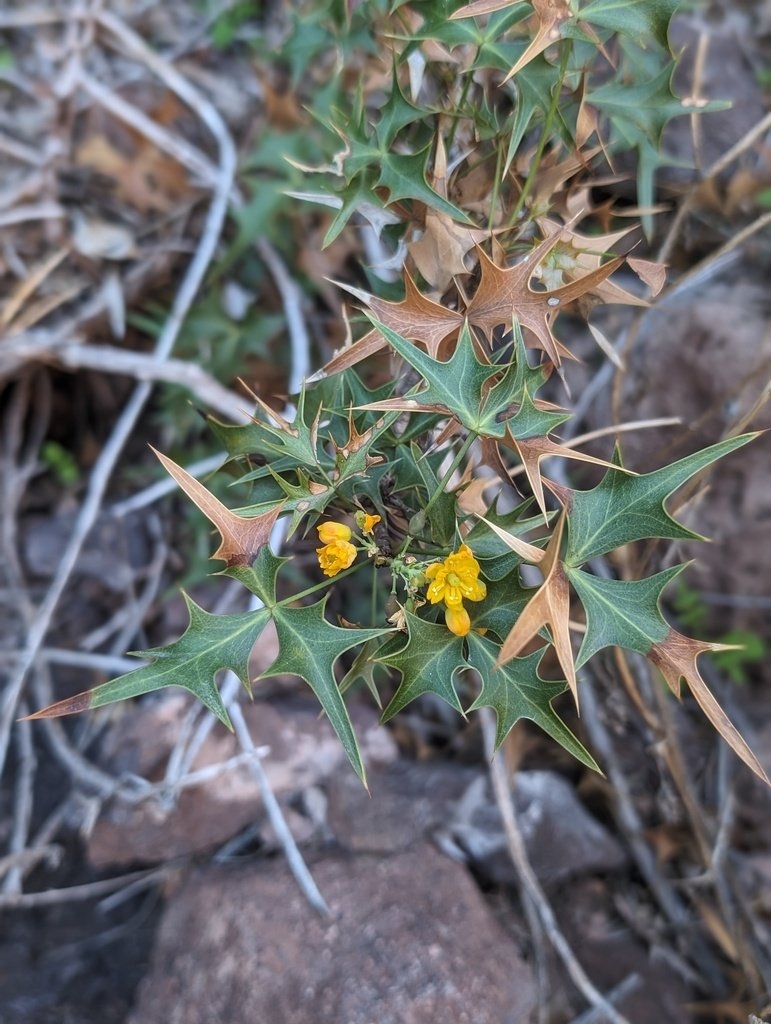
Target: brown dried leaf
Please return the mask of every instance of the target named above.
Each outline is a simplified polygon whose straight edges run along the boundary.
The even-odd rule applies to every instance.
[[[702,678],[695,664],[700,653],[733,649],[730,645],[708,643],[686,637],[671,628],[664,640],[653,645],[647,654],[648,659],[660,670],[674,695],[680,697],[680,680],[684,679],[700,707],[715,728],[750,769],[767,784],[771,785],[763,768],[743,738],[720,706]]]
[[[470,323],[490,333],[499,325],[510,325],[514,319],[536,337],[539,347],[545,351],[556,367],[561,364],[559,344],[552,333],[551,324],[561,307],[583,295],[596,290],[624,261],[623,257],[613,259],[577,280],[550,291],[536,291],[530,288],[530,281],[547,255],[557,244],[559,236],[555,235],[545,239],[529,253],[527,257],[511,268],[498,267],[481,249],[477,249],[481,268],[481,281],[466,310]]]
[[[379,321],[409,340],[422,342],[431,356],[436,360],[441,343],[459,330],[464,320],[463,315],[457,311],[449,309],[423,295],[409,274],[405,272],[405,299],[398,303],[389,302],[374,296],[370,297],[368,305]]]
[[[156,450],[152,449],[164,467],[190,499],[213,524],[221,535],[222,542],[210,558],[224,560],[228,566],[250,566],[261,548],[269,541],[271,532],[283,507],[283,501],[267,512],[254,517],[242,517],[233,512],[221,503],[203,484],[172,460]]]
[[[497,664],[504,665],[520,654],[526,646],[545,625],[549,627],[555,651],[576,703],[578,707],[577,680],[569,630],[570,597],[568,580],[559,558],[561,544],[567,514],[563,509],[539,565],[544,575],[544,581],[524,609],[502,645]]]
[[[507,81],[549,46],[561,38],[561,25],[572,16],[568,0],[531,0],[535,12],[538,18],[538,28],[530,44],[506,76],[503,82]]]
[[[493,13],[506,7],[512,6],[519,0],[475,0],[475,1],[460,9],[451,15],[449,20],[458,20],[464,18],[482,16]]]
[[[615,464],[579,451],[567,448],[544,436],[519,439],[512,437],[510,442],[506,440],[506,444],[515,448],[519,456],[539,507],[545,517],[547,513],[539,462],[546,456],[566,458],[592,463],[623,472],[632,472]]]
[[[489,236],[489,231],[476,229],[456,223],[448,214],[427,207],[424,228],[420,236],[408,244],[408,250],[417,268],[427,282],[443,293],[454,277],[468,272],[464,258],[471,249]],[[438,133],[436,143],[431,185],[442,198],[448,199],[446,150],[442,136]]]

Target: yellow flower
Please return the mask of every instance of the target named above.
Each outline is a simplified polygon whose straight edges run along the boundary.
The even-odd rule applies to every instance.
[[[326,522],[316,528],[323,546],[316,549],[319,564],[324,574],[331,578],[350,566],[356,558],[357,551],[354,545],[350,543],[351,531],[349,527],[343,524],[332,522]]]
[[[445,622],[449,630],[457,636],[464,636],[469,633],[471,627],[469,615],[463,605],[463,600],[482,601],[486,595],[486,584],[478,578],[480,567],[468,546],[462,544],[458,551],[451,554],[442,562],[429,565],[425,572],[426,578],[431,581],[427,591],[427,598],[433,604],[445,601]]]
[[[316,527],[319,537],[322,544],[327,545],[335,541],[350,541],[352,533],[351,529],[345,524],[333,522],[326,522]]]
[[[357,523],[363,534],[367,535],[371,534],[375,525],[381,521],[381,516],[368,514],[363,512],[357,512],[355,518]]]
[[[428,599],[433,605],[443,600],[447,607],[462,607],[462,600],[481,601],[486,595],[486,585],[478,578],[480,567],[468,546],[462,544],[458,551],[449,555],[442,563],[433,563],[426,568],[426,576],[431,582],[427,591]]]

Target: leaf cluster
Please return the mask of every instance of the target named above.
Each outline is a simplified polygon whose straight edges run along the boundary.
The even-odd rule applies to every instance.
[[[214,679],[221,669],[231,669],[249,690],[248,656],[268,620],[275,624],[280,652],[266,674],[292,673],[310,685],[361,779],[365,772],[344,698],[350,686],[362,679],[379,699],[376,669],[398,676],[382,712],[385,721],[423,694],[434,694],[462,714],[487,706],[496,712],[498,746],[521,718],[531,720],[587,767],[596,763],[555,710],[554,699],[567,690],[580,703],[579,669],[602,650],[613,646],[646,656],[678,696],[683,679],[714,726],[758,775],[765,777],[758,761],[712,697],[697,668],[698,655],[722,645],[692,640],[673,628],[662,614],[662,596],[681,566],[634,580],[596,572],[598,560],[640,540],[695,538],[669,509],[674,492],[755,436],[731,437],[670,465],[639,476],[624,466],[618,448],[609,463],[561,443],[557,432],[572,414],[547,398],[546,385],[572,355],[554,329],[565,309],[584,316],[599,302],[645,303],[610,279],[626,258],[614,254],[627,232],[602,230],[596,209],[574,213],[593,156],[632,148],[638,152],[638,192],[648,202],[664,124],[683,110],[670,91],[672,65],[665,38],[674,2],[647,0],[632,6],[597,0],[576,7],[563,0],[480,0],[463,7],[450,0],[297,10],[282,52],[292,79],[332,47],[345,68],[356,70],[352,101],[339,81],[334,101],[322,88],[316,110],[342,145],[330,173],[334,212],[326,238],[335,238],[355,212],[377,227],[420,227],[421,237],[410,240],[401,299],[355,290],[363,332],[333,356],[293,400],[293,416],[257,401],[249,424],[235,427],[211,421],[241,503],[234,511],[166,455],[161,463],[221,535],[214,557],[259,600],[259,611],[215,617],[188,600],[190,624],[179,641],[143,653],[151,664],[38,713],[36,718],[68,713],[172,685],[184,686],[229,725]],[[341,546],[321,564],[326,575],[298,593],[268,542],[280,519],[294,545],[308,548],[318,527]],[[329,589],[353,574],[369,581],[374,600],[337,625],[326,612]],[[584,490],[545,477],[542,461],[554,457],[603,466],[600,482]],[[372,355],[386,355],[397,368],[385,383],[371,387],[365,370]],[[663,268],[630,258],[628,265],[654,293],[663,281]],[[466,576],[435,587],[434,582],[460,563]],[[505,506],[520,484],[530,496]],[[579,233],[576,224],[590,213],[589,233]]]

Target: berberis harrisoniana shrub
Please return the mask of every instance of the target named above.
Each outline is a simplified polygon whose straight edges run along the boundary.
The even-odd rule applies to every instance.
[[[530,719],[588,767],[596,763],[554,710],[552,700],[567,689],[579,703],[578,669],[600,650],[614,645],[647,656],[677,695],[683,679],[710,720],[755,773],[763,770],[707,689],[696,664],[699,655],[718,646],[685,637],[667,623],[660,609],[662,593],[682,567],[631,581],[593,572],[592,565],[622,546],[648,538],[693,538],[664,506],[674,491],[753,436],[733,436],[684,459],[640,476],[623,466],[618,448],[610,464],[563,445],[554,433],[572,414],[543,397],[543,387],[571,354],[555,325],[564,311],[587,319],[597,303],[647,303],[610,279],[623,265],[654,293],[664,284],[663,267],[616,253],[629,230],[612,230],[613,208],[593,205],[591,187],[627,155],[635,158],[640,217],[649,232],[655,168],[666,162],[660,139],[669,118],[689,111],[672,93],[667,32],[675,1],[478,0],[465,8],[450,0],[370,2],[298,7],[279,56],[336,150],[329,163],[305,170],[318,189],[301,197],[335,209],[326,238],[335,239],[353,217],[404,264],[401,299],[357,290],[357,333],[293,399],[297,410],[289,421],[259,401],[248,426],[211,425],[256,502],[233,512],[173,461],[159,454],[162,464],[222,535],[214,558],[262,603],[258,611],[212,615],[187,598],[191,622],[182,638],[144,653],[149,665],[37,713],[50,716],[85,710],[175,684],[191,691],[226,725],[231,724],[215,683],[219,669],[232,669],[250,693],[249,654],[270,619],[278,632],[279,654],[265,676],[293,673],[312,687],[362,781],[364,769],[344,697],[351,684],[363,679],[377,697],[377,669],[400,681],[382,714],[386,721],[421,694],[435,693],[460,713],[489,705],[496,713],[498,746],[520,718]],[[314,538],[322,580],[296,594],[289,583],[297,578],[268,544],[272,529],[285,517],[289,535]],[[371,608],[338,626],[326,614],[328,591],[354,576],[364,578]],[[575,489],[542,474],[541,460],[555,457],[601,464],[605,475],[591,489]],[[377,353],[391,357],[392,379],[377,387],[361,367]],[[511,508],[497,502],[516,477],[530,495]],[[541,667],[552,650],[564,680]],[[525,565],[540,569],[540,585],[526,584]]]

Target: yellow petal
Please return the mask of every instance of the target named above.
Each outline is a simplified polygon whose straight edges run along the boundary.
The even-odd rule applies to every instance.
[[[457,636],[464,636],[468,634],[470,630],[470,617],[462,604],[458,606],[447,607],[445,613],[445,621],[448,628],[451,632]]]

